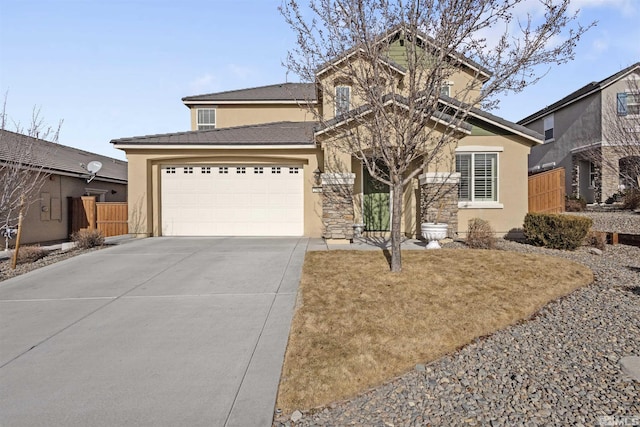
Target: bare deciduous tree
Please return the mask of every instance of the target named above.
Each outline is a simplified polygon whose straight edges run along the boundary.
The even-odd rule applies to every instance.
[[[404,188],[428,167],[450,171],[456,141],[468,133],[467,117],[474,107],[490,109],[497,105],[496,96],[508,92],[518,92],[538,81],[548,66],[561,64],[573,59],[575,45],[581,36],[592,24],[581,26],[569,9],[569,0],[540,0],[535,15],[518,16],[526,0],[308,0],[287,0],[279,9],[297,37],[297,46],[288,54],[287,68],[303,80],[318,83],[325,106],[336,106],[337,119],[331,120],[334,115],[313,110],[333,147],[360,160],[373,178],[388,186],[392,193],[391,232],[391,271],[401,271],[401,224]],[[450,97],[441,91],[462,67],[473,77],[462,84],[457,80]],[[334,87],[342,82],[350,87],[350,108],[341,108],[346,96]],[[339,170],[341,165],[327,166],[325,157],[325,168]],[[393,44],[403,47],[401,54],[392,48]],[[341,158],[324,150],[330,157]]]
[[[26,214],[30,204],[36,201],[38,193],[48,176],[42,152],[37,149],[37,139],[46,140],[57,143],[62,122],[61,120],[57,127],[46,126],[38,108],[33,109],[30,124],[26,130],[17,122],[12,122],[16,132],[7,130],[8,118],[6,110],[7,98],[5,94],[2,110],[0,114],[0,217],[1,227],[7,235],[5,242],[5,249],[8,249],[8,231],[17,228],[20,236],[19,224]],[[16,240],[13,264],[14,269],[20,242],[18,236]]]
[[[602,147],[600,155],[593,160],[598,163],[614,177],[619,179],[621,185],[620,190],[626,190],[630,188],[640,188],[640,73],[635,72],[631,77],[625,80],[626,87],[624,92],[616,94],[614,98],[604,100],[602,123],[603,140],[607,143]]]

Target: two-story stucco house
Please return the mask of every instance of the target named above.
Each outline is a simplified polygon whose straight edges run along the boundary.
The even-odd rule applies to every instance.
[[[348,82],[334,77],[334,67],[318,69],[315,83],[287,83],[187,97],[182,100],[190,110],[191,131],[117,139],[111,143],[126,152],[129,166],[129,202],[131,219],[130,230],[142,236],[306,236],[340,240],[352,238],[354,224],[364,223],[367,231],[381,233],[390,229],[389,191],[371,178],[359,160],[345,152],[337,152],[334,144],[335,130],[348,125],[348,111],[365,111],[368,106],[359,104]],[[447,198],[446,218],[452,234],[465,233],[468,220],[475,217],[487,218],[500,235],[521,226],[527,210],[527,158],[530,148],[543,142],[541,134],[472,107],[466,123],[460,126],[462,139],[452,149],[455,157],[450,175],[426,168],[404,190],[403,234],[410,237],[420,236],[420,223],[426,221],[428,205],[425,201],[431,184],[453,185],[452,197]],[[492,76],[477,64],[458,55],[455,62],[461,65],[450,77],[441,95],[442,108],[454,108],[456,89],[471,81],[479,87]],[[392,31],[380,42],[389,44],[396,57],[390,59],[394,81],[390,82],[400,88],[407,72],[402,63],[404,40],[399,40],[400,31]],[[403,102],[400,97],[388,97],[389,102]],[[340,166],[330,165],[338,157]]]
[[[637,177],[630,176],[627,166],[630,160],[628,154],[635,151],[622,148],[626,144],[640,144],[638,129],[632,129],[637,125],[640,112],[640,63],[636,63],[598,82],[591,82],[561,99],[521,120],[517,123],[544,135],[544,144],[532,148],[529,163],[530,172],[535,172],[557,167],[564,167],[567,172],[565,176],[566,194],[583,198],[589,203],[603,203],[622,188],[637,181]]]

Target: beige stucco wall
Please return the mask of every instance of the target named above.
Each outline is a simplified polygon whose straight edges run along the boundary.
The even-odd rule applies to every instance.
[[[309,111],[307,107],[294,104],[277,104],[253,104],[229,105],[225,104],[217,105],[202,105],[190,106],[191,124],[191,130],[197,130],[197,110],[203,108],[208,109],[212,108],[216,109],[216,128],[225,128],[239,126],[285,121],[297,122],[314,120],[313,114]]]
[[[69,213],[67,197],[79,197],[87,194],[87,189],[106,190],[104,197],[106,202],[123,202],[127,200],[127,185],[103,182],[96,179],[89,183],[84,179],[74,177],[58,175],[51,175],[46,180],[40,191],[32,196],[23,225],[21,237],[21,244],[43,243],[68,239],[68,221]],[[1,243],[4,246],[4,238]]]
[[[130,149],[126,150],[129,167],[129,231],[141,237],[162,235],[161,200],[161,166],[166,165],[185,165],[212,164],[217,165],[234,164],[287,165],[303,165],[304,195],[304,236],[320,237],[322,233],[322,210],[321,193],[314,193],[315,179],[314,172],[320,165],[322,169],[322,152],[316,148],[254,149],[188,149]]]
[[[498,153],[498,203],[502,204],[503,208],[493,208],[489,209],[460,207],[458,214],[459,225],[458,232],[461,236],[466,235],[469,220],[476,217],[488,220],[496,233],[502,236],[514,228],[521,228],[528,209],[528,187],[527,158],[530,149],[527,145],[517,142],[512,136],[470,136],[462,139],[458,147],[503,147],[503,151]]]
[[[340,86],[351,86],[351,109],[355,109],[364,104],[369,95],[361,93],[364,89],[361,83],[350,83],[350,81],[366,82],[365,76],[374,74],[371,70],[371,66],[356,57],[338,64],[335,68],[324,71],[318,78],[319,86],[325,91],[322,100],[322,116],[324,120],[329,120],[335,117],[335,87]],[[473,71],[466,69],[449,69],[449,74],[443,79],[443,83],[449,83],[451,96],[463,102],[476,104],[482,87],[482,82],[477,79]],[[405,97],[409,95],[409,86],[410,76],[394,71],[382,77],[387,82],[382,94],[397,94]],[[429,76],[428,72],[415,77],[419,80],[417,84],[419,91],[426,87],[426,80]]]

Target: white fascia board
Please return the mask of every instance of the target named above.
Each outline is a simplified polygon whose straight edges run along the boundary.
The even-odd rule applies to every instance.
[[[455,150],[455,152],[502,152],[504,151],[504,147],[502,146],[458,146]]]
[[[248,104],[253,105],[265,105],[282,104],[291,105],[312,104],[314,105],[318,103],[317,101],[301,100],[298,101],[294,100],[275,100],[271,101],[265,100],[259,100],[257,101],[183,101],[184,104],[188,106],[203,105],[244,105]]]
[[[124,150],[131,149],[170,149],[174,150],[187,149],[205,150],[218,149],[227,149],[250,150],[261,149],[259,150],[268,149],[314,149],[318,147],[314,144],[309,144],[305,145],[301,144],[291,145],[198,145],[176,144],[153,144],[149,145],[135,144],[114,144],[115,148]]]
[[[602,142],[598,142],[594,143],[576,147],[570,150],[571,153],[576,153],[590,150],[594,148],[599,148],[603,146],[607,146],[607,144]]]
[[[355,54],[363,52],[361,48],[357,50],[331,63],[331,64],[316,72],[316,77],[318,77],[325,73],[329,70],[336,67],[341,63],[349,59],[355,55]],[[385,63],[392,69],[404,77],[406,75],[406,71],[398,68],[392,63],[381,58],[380,57],[380,61]]]
[[[467,114],[487,123],[491,124],[495,126],[508,131],[524,138],[531,141],[536,143],[538,145],[543,144],[543,141],[541,141],[524,133],[518,131],[510,127],[504,125],[482,116],[474,113],[469,110]],[[456,106],[448,103],[442,100],[439,101],[448,106],[453,108],[457,108]]]
[[[372,109],[368,109],[355,116],[350,117],[331,126],[314,132],[314,135],[317,136],[335,129],[356,120],[356,119],[360,119],[371,113]],[[465,129],[458,126],[454,126],[450,123],[438,118],[432,115],[430,119],[437,123],[441,124],[448,127],[455,127],[457,130],[466,134],[471,134],[471,131]],[[390,99],[383,104],[385,107],[395,103],[406,110],[408,110],[407,106],[400,103],[397,103],[395,99]]]

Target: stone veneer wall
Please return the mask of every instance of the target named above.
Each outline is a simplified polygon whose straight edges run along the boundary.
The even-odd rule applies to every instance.
[[[458,196],[459,174],[435,174],[431,173],[420,176],[420,222],[434,222],[438,215],[438,222],[445,222],[449,225],[448,230],[448,237],[452,238],[456,237],[458,226]]]
[[[354,174],[322,174],[322,189],[323,227],[324,225],[323,236],[326,239],[341,239],[352,240],[354,232],[353,228],[354,220],[353,193],[353,187],[355,176]]]
[[[595,173],[594,182],[594,200],[598,203],[604,202],[603,197],[603,173],[602,168],[598,161],[593,161],[603,154],[602,153],[600,148],[594,148],[593,150],[584,152],[579,152],[572,154],[572,170],[571,197],[585,196],[580,194],[579,184],[580,180],[580,169],[579,167],[580,161],[589,161],[594,163],[594,169]]]

